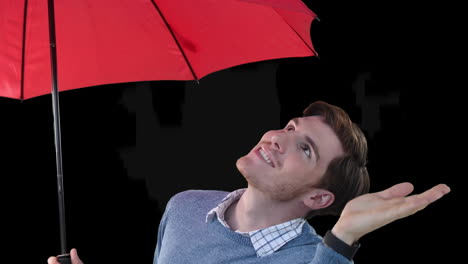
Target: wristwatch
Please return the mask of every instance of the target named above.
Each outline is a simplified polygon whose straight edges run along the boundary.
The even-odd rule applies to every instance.
[[[338,253],[350,260],[354,259],[353,258],[360,246],[360,243],[356,242],[352,244],[354,245],[349,245],[340,239],[335,236],[331,231],[332,230],[328,230],[323,239],[324,244],[326,245]]]

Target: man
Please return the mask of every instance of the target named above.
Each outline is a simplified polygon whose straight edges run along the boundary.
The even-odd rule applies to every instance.
[[[364,235],[393,221],[415,213],[441,197],[451,190],[445,185],[438,185],[421,194],[405,197],[413,191],[411,183],[401,183],[381,192],[368,194],[369,178],[366,167],[367,145],[364,135],[341,108],[322,102],[314,102],[306,109],[303,117],[292,119],[284,129],[267,132],[250,152],[237,161],[236,166],[248,183],[247,188],[232,192],[191,190],[177,194],[169,201],[160,223],[157,245],[154,260],[154,264],[204,263],[350,263],[359,246],[358,240]],[[322,239],[307,222],[305,218],[328,214],[340,216],[336,224]],[[71,250],[72,264],[81,264],[76,252]],[[52,264],[58,263],[55,257],[50,257],[47,263]]]

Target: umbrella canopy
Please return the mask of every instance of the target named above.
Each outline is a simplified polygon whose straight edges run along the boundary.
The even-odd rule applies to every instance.
[[[87,0],[73,1],[51,0],[0,0],[0,96],[18,99],[26,99],[51,93],[53,106],[61,243],[61,252],[66,255],[66,242],[60,121],[58,92],[79,88],[105,84],[157,80],[198,80],[210,73],[234,66],[258,61],[288,57],[316,56],[310,37],[310,27],[315,15],[299,0],[152,0]]]
[[[310,36],[310,26],[316,15],[299,0],[152,0],[93,0],[65,1],[55,0],[55,24],[57,56],[57,74],[59,91],[105,84],[155,80],[198,80],[210,73],[241,64],[279,58],[312,56],[316,55]],[[0,96],[19,99],[26,99],[50,93],[52,81],[47,0],[0,0]]]

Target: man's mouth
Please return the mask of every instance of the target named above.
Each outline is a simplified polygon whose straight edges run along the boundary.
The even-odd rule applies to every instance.
[[[258,151],[260,154],[260,155],[270,166],[275,167],[273,163],[266,153],[261,147]]]

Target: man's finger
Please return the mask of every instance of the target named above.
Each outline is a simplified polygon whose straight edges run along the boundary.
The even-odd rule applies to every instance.
[[[436,186],[435,186],[428,190],[420,194],[411,196],[407,198],[407,202],[411,203],[420,210],[419,207],[421,207],[421,209],[434,202],[442,197],[446,194],[450,192],[450,188],[446,185],[444,184],[440,184]]]
[[[394,185],[391,187],[382,191],[375,193],[379,196],[384,199],[390,199],[400,197],[404,197],[411,193],[414,189],[413,185],[412,184],[408,182],[403,182],[405,183],[401,183]]]
[[[57,258],[55,257],[50,257],[47,259],[47,263],[50,264],[54,264],[58,263]]]
[[[440,184],[420,194],[413,195],[405,198],[399,206],[394,209],[393,213],[397,220],[398,219],[403,218],[413,214],[423,209],[435,201],[439,199],[449,192],[450,192],[450,188],[444,184]]]
[[[71,259],[73,263],[79,264],[83,264],[83,263],[79,258],[77,251],[74,247],[72,250],[71,248],[70,255]]]

